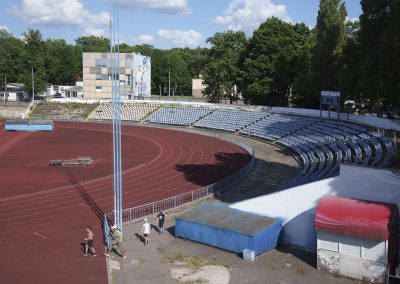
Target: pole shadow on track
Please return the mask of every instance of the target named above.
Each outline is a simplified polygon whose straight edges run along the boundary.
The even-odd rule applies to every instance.
[[[103,211],[93,199],[90,195],[79,182],[71,173],[68,173],[71,182],[75,187],[78,191],[81,196],[95,214],[98,218],[101,224],[103,222],[105,213]]]
[[[108,247],[109,245],[109,236],[110,232],[106,233],[104,226],[105,226],[104,221],[104,216],[105,216],[104,212],[98,205],[90,195],[79,182],[73,175],[72,173],[68,172],[69,177],[72,184],[78,191],[81,196],[95,214],[99,221],[103,234],[103,244]],[[80,242],[81,250],[84,251],[86,243],[81,243]],[[112,225],[109,219],[107,217],[107,221],[108,225]]]

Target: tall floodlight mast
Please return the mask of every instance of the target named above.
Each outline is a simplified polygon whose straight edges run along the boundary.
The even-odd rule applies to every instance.
[[[122,164],[121,141],[121,108],[120,85],[120,71],[119,26],[119,21],[118,8],[115,3],[115,0],[109,0],[110,20],[110,65],[112,85],[112,119],[113,141],[113,159],[114,195],[114,223],[122,233]]]

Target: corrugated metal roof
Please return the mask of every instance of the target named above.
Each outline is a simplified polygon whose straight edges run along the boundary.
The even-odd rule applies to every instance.
[[[177,217],[176,219],[186,220],[211,226],[225,229],[231,231],[238,232],[249,235],[254,235],[270,225],[279,221],[279,219],[272,218],[255,214],[245,212],[212,202],[207,202]]]

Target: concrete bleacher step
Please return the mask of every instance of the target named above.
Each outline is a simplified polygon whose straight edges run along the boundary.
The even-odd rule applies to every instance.
[[[212,111],[205,115],[201,117],[197,120],[191,124],[189,125],[192,127],[196,127],[195,124],[200,121],[204,119],[209,116],[217,110],[218,109],[212,109]]]
[[[142,123],[146,122],[149,117],[159,110],[161,110],[159,109],[163,106],[159,105],[156,105],[157,108],[155,110],[151,111],[140,120],[140,123]]]

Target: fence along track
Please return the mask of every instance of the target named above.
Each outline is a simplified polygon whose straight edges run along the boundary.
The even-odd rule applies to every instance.
[[[237,172],[215,183],[196,190],[172,197],[143,205],[138,206],[131,208],[123,209],[122,214],[122,224],[127,224],[132,223],[140,219],[156,214],[161,211],[166,211],[174,209],[208,198],[225,190],[229,187],[235,184],[244,178],[252,168],[254,164],[254,150],[250,145],[229,137],[220,133],[216,133],[210,137],[212,137],[230,142],[245,149],[251,156],[249,163]],[[106,219],[113,220],[113,212],[106,214]]]

